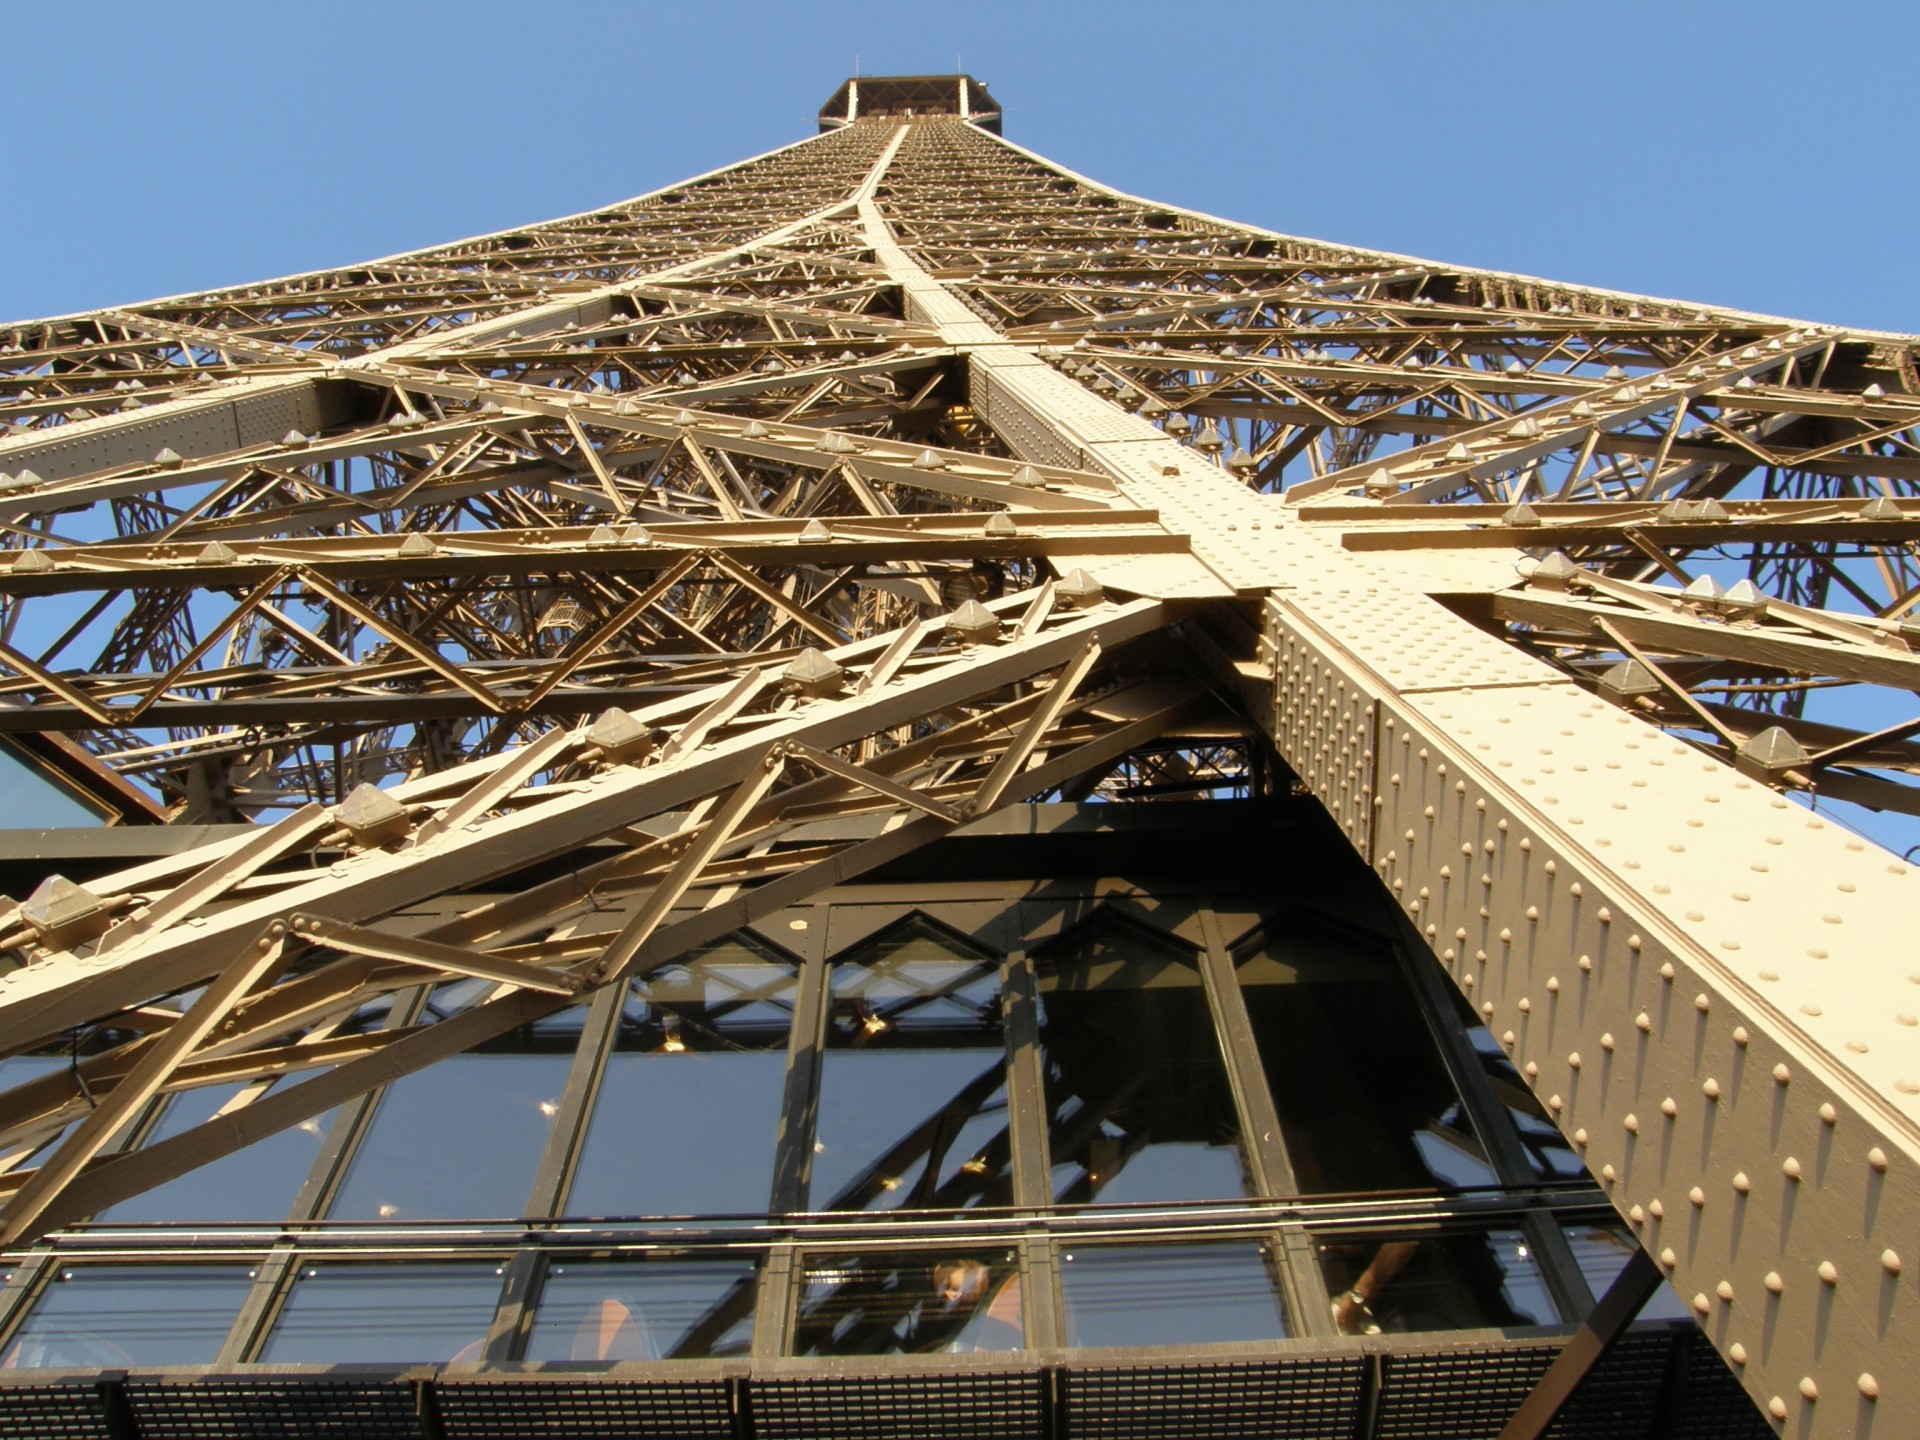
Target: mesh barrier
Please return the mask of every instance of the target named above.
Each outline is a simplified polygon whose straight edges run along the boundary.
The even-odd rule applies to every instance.
[[[107,1402],[99,1387],[90,1383],[0,1387],[0,1434],[11,1440],[107,1440],[111,1433],[107,1417]]]
[[[1722,1357],[1703,1340],[1690,1336],[1684,1383],[1673,1433],[1674,1440],[1769,1440],[1776,1432],[1741,1386]]]
[[[829,1376],[757,1379],[750,1382],[751,1429],[760,1440],[1041,1440],[1045,1407],[1044,1377],[1037,1373],[905,1374],[894,1376]]]
[[[1270,1437],[1274,1440],[1348,1440],[1356,1430],[1367,1362],[1358,1358],[1250,1362],[1237,1364],[1140,1366],[1067,1372],[1062,1377],[1063,1430],[1075,1440],[1148,1440],[1152,1437],[1192,1437],[1196,1440],[1236,1440],[1240,1437]]]
[[[723,1377],[699,1380],[653,1382],[620,1380],[560,1382],[442,1382],[435,1388],[444,1440],[559,1440],[588,1435],[604,1440],[727,1440],[733,1435],[731,1386]]]
[[[130,1380],[125,1389],[142,1437],[184,1440],[426,1440],[416,1386],[388,1381],[356,1381],[314,1377],[264,1380],[212,1380],[187,1384]]]

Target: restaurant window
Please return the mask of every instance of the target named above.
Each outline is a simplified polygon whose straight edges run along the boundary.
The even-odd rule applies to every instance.
[[[635,980],[629,986],[567,1204],[568,1214],[603,1217],[764,1214],[769,1204],[796,984],[797,961],[746,935],[736,935]]]
[[[1053,1190],[1058,1203],[1160,1202],[1240,1197],[1250,1189],[1233,1098],[1193,950],[1172,938],[1104,911],[1037,954],[1041,1041]]]
[[[808,1195],[812,1210],[961,1208],[1009,1203],[1012,1185],[998,958],[923,916],[913,915],[833,961]]]

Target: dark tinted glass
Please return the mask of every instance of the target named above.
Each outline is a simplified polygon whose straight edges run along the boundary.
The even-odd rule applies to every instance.
[[[947,1208],[1006,1203],[1011,1196],[998,959],[917,915],[839,958],[832,966],[830,1008],[809,1185],[812,1209]]]
[[[1523,1233],[1511,1230],[1478,1231],[1450,1230],[1418,1235],[1323,1238],[1319,1244],[1327,1288],[1337,1298],[1357,1289],[1367,1299],[1364,1309],[1349,1304],[1336,1312],[1340,1327],[1349,1333],[1393,1333],[1465,1328],[1549,1325],[1559,1322]]]
[[[1238,975],[1295,1177],[1302,1194],[1493,1185],[1497,1178],[1465,1113],[1407,977],[1384,944],[1347,935],[1308,916],[1281,919],[1237,955]]]
[[[1008,1250],[973,1250],[816,1254],[806,1258],[795,1330],[794,1353],[802,1355],[857,1355],[997,1351],[1022,1348],[1022,1294],[1016,1255]]]
[[[578,1216],[762,1214],[769,1204],[796,970],[788,957],[744,939],[732,939],[634,982],[624,1007],[614,1052],[609,1058],[566,1209]]]
[[[1603,1295],[1625,1265],[1638,1243],[1617,1221],[1592,1224],[1567,1224],[1563,1228],[1577,1264],[1596,1299]],[[1669,1284],[1658,1286],[1636,1315],[1641,1320],[1692,1320],[1692,1313]]]
[[[329,1112],[287,1128],[103,1211],[96,1220],[125,1223],[252,1221],[273,1222],[284,1220],[309,1172],[334,1116]],[[216,1115],[248,1087],[233,1085],[208,1087],[174,1095],[145,1143],[157,1143],[189,1130]]]
[[[125,1266],[76,1266],[59,1272],[40,1294],[27,1318],[6,1346],[0,1368],[165,1366],[211,1363],[217,1356],[250,1285],[245,1267]]]
[[[1060,1251],[1060,1269],[1068,1344],[1082,1348],[1215,1343],[1282,1338],[1286,1333],[1282,1309],[1263,1245],[1244,1243],[1131,1247],[1082,1245]]]
[[[750,1261],[725,1260],[615,1261],[553,1264],[547,1272],[526,1354],[528,1360],[594,1362],[712,1357],[745,1354],[750,1346],[757,1275]]]
[[[518,1218],[525,1210],[570,1064],[567,1054],[472,1053],[446,1058],[391,1085],[382,1098],[328,1216],[354,1220],[487,1219]]]
[[[1041,1006],[1041,1032],[1054,1192],[1061,1202],[1145,1202],[1232,1197],[1248,1192],[1236,1114],[1202,983],[1191,954],[1169,938],[1117,920],[1095,919],[1037,957]]]
[[[500,1270],[494,1264],[396,1265],[335,1265],[304,1268],[294,1283],[260,1358],[269,1363],[381,1363],[404,1364],[478,1360],[502,1290]]]

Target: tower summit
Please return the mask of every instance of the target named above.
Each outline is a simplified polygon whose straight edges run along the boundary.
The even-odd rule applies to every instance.
[[[982,83],[966,74],[922,76],[855,77],[843,82],[818,113],[821,131],[839,128],[861,118],[916,118],[948,117],[967,120],[995,135],[1001,134],[1002,114]]]
[[[1739,1435],[1882,1436],[1918,1405],[1913,1241],[1920,1149],[1910,867],[1838,823],[1842,806],[1915,813],[1920,385],[1912,340],[1464,268],[1269,232],[1122,194],[998,138],[999,108],[966,76],[850,80],[809,137],[762,157],[597,211],[338,269],[0,328],[0,731],[19,829],[1,833],[0,971],[0,1429],[54,1436],[648,1434],[683,1436],[1544,1435]]]

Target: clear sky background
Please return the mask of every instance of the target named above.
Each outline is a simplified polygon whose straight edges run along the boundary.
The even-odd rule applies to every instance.
[[[4,7],[11,165],[0,243],[0,317],[41,316],[341,264],[599,206],[805,136],[821,103],[845,75],[967,70],[993,87],[1011,138],[1118,188],[1300,235],[1832,323],[1920,332],[1916,253],[1920,0],[1693,3],[1229,3],[1030,0],[955,4],[675,0],[675,4],[178,0],[16,2]]]

